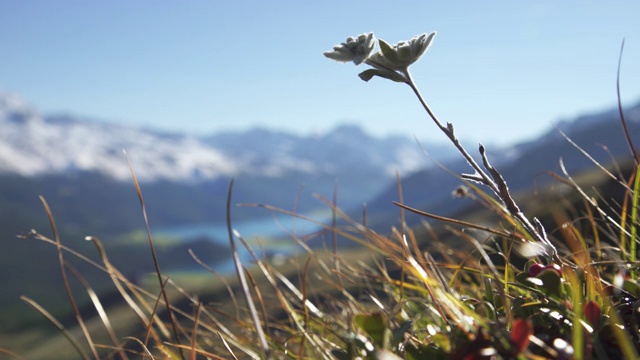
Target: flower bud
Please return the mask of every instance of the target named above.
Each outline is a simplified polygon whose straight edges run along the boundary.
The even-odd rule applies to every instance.
[[[344,42],[338,45],[334,46],[332,51],[325,52],[324,56],[330,59],[340,62],[346,62],[353,61],[356,66],[364,62],[371,54],[374,50],[375,46],[375,38],[373,33],[364,33],[355,38],[350,37]]]
[[[432,32],[430,35],[424,34],[414,37],[407,41],[401,41],[393,46],[388,44],[383,40],[379,40],[380,50],[369,58],[367,63],[376,68],[380,69],[396,71],[403,71],[420,58],[425,52],[430,45],[437,32]]]

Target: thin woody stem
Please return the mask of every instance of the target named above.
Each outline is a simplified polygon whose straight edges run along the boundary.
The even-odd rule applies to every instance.
[[[481,181],[491,189],[496,195],[500,196],[500,192],[498,187],[494,181],[488,176],[460,143],[453,132],[453,128],[444,126],[436,116],[424,99],[412,78],[408,68],[407,68],[402,71],[407,80],[407,83],[412,89],[422,105],[436,125],[440,128],[463,156],[470,165],[478,174],[482,180]]]
[[[548,240],[544,234],[540,231],[531,223],[513,200],[502,177],[489,163],[483,148],[481,145],[480,149],[484,165],[491,174],[491,177],[483,170],[460,143],[455,135],[451,124],[443,125],[433,112],[430,107],[424,99],[416,85],[407,67],[401,71],[407,80],[406,82],[411,88],[430,117],[440,129],[450,140],[477,174],[466,178],[482,182],[491,189],[504,204],[508,210],[536,240],[540,241],[548,246],[551,251],[550,257],[558,259],[558,255],[555,246]]]

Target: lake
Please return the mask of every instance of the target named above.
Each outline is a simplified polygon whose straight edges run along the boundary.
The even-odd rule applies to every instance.
[[[294,253],[294,246],[293,235],[300,237],[320,230],[321,226],[307,220],[283,214],[278,214],[251,220],[232,222],[232,227],[251,245],[253,250],[260,256],[262,251],[258,244],[262,245],[267,254],[277,254],[290,255]],[[229,246],[228,232],[226,223],[183,225],[153,229],[153,236],[165,236],[177,238],[184,241],[190,241],[205,238],[224,246]],[[245,266],[253,262],[253,257],[237,238],[236,245],[242,262]],[[225,274],[236,270],[231,258],[221,263],[210,264],[215,270]],[[331,219],[331,214],[321,213],[315,213],[307,217],[316,221],[325,223]]]

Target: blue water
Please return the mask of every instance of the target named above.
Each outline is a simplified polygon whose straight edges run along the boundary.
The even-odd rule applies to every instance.
[[[310,233],[319,230],[320,226],[303,219],[295,218],[293,216],[281,215],[263,218],[255,220],[236,222],[232,222],[233,229],[237,230],[243,238],[248,239],[257,237],[270,238],[290,237],[294,231],[299,235]],[[160,235],[164,235],[181,239],[187,241],[205,237],[222,244],[228,243],[227,223],[212,223],[209,224],[182,225],[156,229],[154,233]],[[325,219],[312,218],[317,221],[324,221]]]
[[[295,233],[299,237],[321,230],[321,226],[306,220],[287,215],[278,214],[273,216],[248,221],[232,222],[233,229],[237,230],[241,236],[251,244],[253,251],[260,255],[263,250],[256,245],[256,241],[271,239],[290,239],[290,246],[284,245],[287,241],[279,241],[277,246],[269,246],[270,241],[262,241],[266,253],[278,253],[289,255],[293,253],[294,247],[294,241],[291,236]],[[229,246],[228,232],[226,223],[213,223],[209,224],[182,225],[155,229],[153,232],[155,236],[167,236],[177,238],[183,241],[192,241],[203,237],[224,246]],[[210,264],[215,270],[224,273],[231,273],[235,269],[233,261],[230,257],[228,260],[214,264]],[[236,244],[242,263],[246,266],[252,263],[253,259],[246,248],[236,238]],[[328,215],[310,216],[313,220],[327,223]]]

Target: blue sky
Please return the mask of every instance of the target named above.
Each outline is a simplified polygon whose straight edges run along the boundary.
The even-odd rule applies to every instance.
[[[454,123],[460,138],[489,143],[505,143],[528,138],[548,128],[555,121],[614,106],[617,62],[622,38],[626,38],[621,80],[623,103],[630,106],[640,100],[640,1],[414,1],[164,1],[80,1],[60,0],[22,1],[0,0],[0,89],[20,94],[43,112],[67,112],[122,123],[197,134],[261,126],[304,134],[327,131],[340,122],[360,123],[374,135],[399,134],[442,141],[444,135],[437,133],[407,86],[380,79],[364,83],[356,75],[365,68],[332,62],[321,55],[349,36],[371,31],[391,44],[425,32],[439,32],[427,54],[412,67],[412,73],[437,115],[444,121]]]

